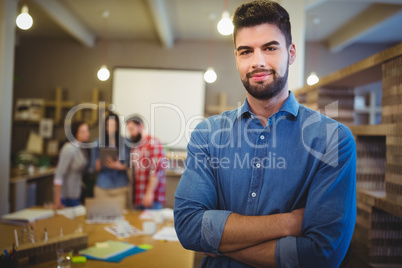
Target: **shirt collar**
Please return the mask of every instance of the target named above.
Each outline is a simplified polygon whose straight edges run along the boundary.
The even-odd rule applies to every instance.
[[[297,117],[300,104],[297,101],[292,91],[289,91],[289,95],[288,97],[282,106],[278,111],[279,112],[283,112],[291,114],[295,117]],[[251,111],[250,107],[246,98],[243,105],[239,108],[238,112],[237,117],[238,118],[244,114],[248,114],[253,115]]]

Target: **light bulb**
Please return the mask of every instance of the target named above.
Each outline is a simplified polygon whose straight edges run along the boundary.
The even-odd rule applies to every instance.
[[[102,65],[100,69],[97,74],[98,79],[102,81],[106,81],[110,76],[110,73],[106,66],[107,65]]]
[[[33,20],[31,16],[30,16],[28,12],[28,8],[26,4],[24,4],[21,11],[21,14],[17,16],[16,23],[19,28],[23,30],[27,30],[31,28],[33,24]]]
[[[229,35],[233,33],[234,26],[229,16],[229,12],[228,11],[224,11],[222,14],[222,18],[218,23],[217,28],[220,34],[225,35]]]
[[[309,85],[313,85],[319,82],[319,79],[315,72],[311,72],[311,73],[307,79],[307,84]]]
[[[214,83],[216,81],[217,77],[217,75],[212,67],[209,67],[205,73],[204,74],[204,80],[208,83]]]

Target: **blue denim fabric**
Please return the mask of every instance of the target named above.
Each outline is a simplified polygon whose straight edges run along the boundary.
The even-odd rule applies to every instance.
[[[159,210],[163,208],[163,206],[160,202],[154,201],[153,205],[149,208],[144,207],[143,205],[137,206],[136,207],[137,210],[141,210],[150,209]]]
[[[80,205],[80,201],[81,200],[77,199],[61,198],[61,202],[64,206],[68,207],[72,207]]]
[[[252,113],[247,101],[238,109],[208,118],[199,124],[193,132],[189,143],[185,169],[175,194],[175,227],[180,241],[185,248],[197,251],[217,253],[227,217],[233,212],[243,215],[267,215],[289,212],[305,206],[301,237],[284,237],[277,240],[275,254],[277,267],[338,267],[347,251],[353,233],[356,217],[356,147],[352,133],[347,127],[329,118],[298,103],[291,91],[289,96],[279,111],[270,117],[267,125],[263,126],[259,119]],[[228,257],[222,256],[215,258],[207,257],[203,262],[205,267],[249,267]]]

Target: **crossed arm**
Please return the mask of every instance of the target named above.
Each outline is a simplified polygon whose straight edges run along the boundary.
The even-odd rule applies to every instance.
[[[255,267],[275,267],[275,253],[276,239],[287,236],[300,236],[301,232],[301,228],[304,212],[304,208],[287,213],[263,216],[245,216],[234,213],[230,214],[226,222],[219,247],[219,252],[226,256]],[[207,255],[214,257],[211,253]]]

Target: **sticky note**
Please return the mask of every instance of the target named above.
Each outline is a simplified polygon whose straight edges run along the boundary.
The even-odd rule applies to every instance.
[[[85,256],[73,256],[72,261],[72,263],[86,263],[87,259]]]
[[[146,244],[142,244],[138,246],[140,248],[146,250],[152,249],[154,247],[152,245]]]

